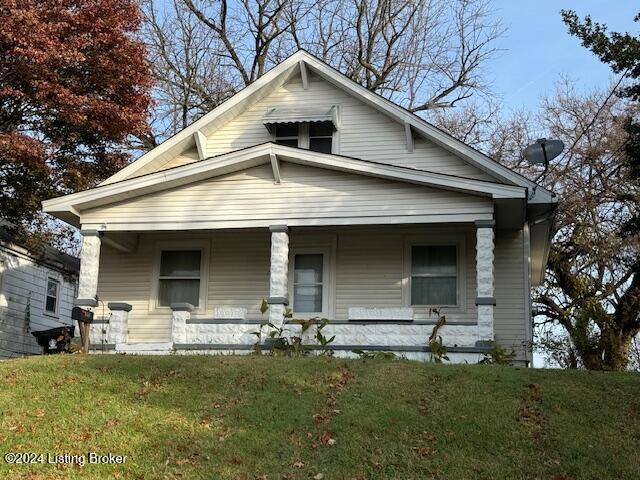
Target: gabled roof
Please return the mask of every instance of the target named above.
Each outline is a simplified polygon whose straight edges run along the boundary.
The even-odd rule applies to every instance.
[[[59,250],[49,245],[44,245],[36,248],[27,246],[18,241],[10,229],[11,225],[0,220],[0,246],[17,254],[28,256],[35,262],[62,272],[66,274],[78,274],[80,266],[80,259]]]
[[[524,200],[527,192],[524,187],[471,179],[416,169],[386,164],[280,145],[269,142],[263,144],[235,151],[185,165],[116,182],[43,202],[44,211],[52,214],[72,224],[79,225],[80,211],[179,186],[223,175],[267,163],[271,163],[274,171],[274,181],[279,182],[279,173],[278,162],[283,161],[315,167],[456,191],[496,199],[515,198]]]
[[[200,142],[203,134],[210,133],[229,121],[249,106],[277,89],[296,73],[310,71],[386,115],[404,125],[408,132],[413,132],[431,141],[490,175],[500,183],[526,188],[533,192],[533,196],[529,199],[529,203],[550,203],[555,202],[553,193],[537,185],[532,181],[509,169],[401,107],[363,87],[304,50],[300,50],[272,69],[259,79],[195,122],[141,157],[105,181],[102,185],[107,185],[126,179],[143,168],[158,157],[174,156]]]

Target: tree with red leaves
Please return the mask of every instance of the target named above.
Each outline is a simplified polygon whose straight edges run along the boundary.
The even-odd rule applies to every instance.
[[[140,26],[141,16],[136,0],[0,0],[0,216],[15,225],[18,233],[36,233],[43,220],[39,211],[42,199],[92,187],[124,166],[129,159],[124,145],[129,136],[146,135],[151,78],[143,44],[134,36]]]

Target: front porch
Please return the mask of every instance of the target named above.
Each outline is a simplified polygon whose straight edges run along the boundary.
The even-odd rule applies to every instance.
[[[101,322],[92,326],[91,343],[94,351],[146,354],[161,353],[249,353],[258,339],[255,334],[265,322],[283,325],[285,308],[292,308],[294,319],[316,317],[328,318],[331,322],[322,333],[336,337],[331,346],[336,355],[353,355],[352,350],[390,351],[410,359],[424,360],[430,358],[428,340],[438,319],[430,308],[439,307],[447,322],[439,331],[453,361],[477,361],[495,335],[495,312],[499,310],[494,297],[494,255],[511,256],[511,251],[495,251],[493,221],[482,220],[472,223],[449,224],[343,227],[291,227],[276,224],[267,229],[245,229],[189,232],[188,241],[178,232],[137,233],[137,241],[128,248],[117,248],[115,238],[108,233],[86,232],[82,257],[79,303],[92,308]],[[161,263],[172,258],[163,252],[200,251],[197,285],[185,286],[196,281],[187,272],[172,278]],[[442,254],[451,251],[450,265],[432,259],[423,265],[411,256]],[[520,289],[519,296],[523,300],[524,274],[519,285],[504,285],[508,289]],[[268,300],[270,310],[264,315],[259,312],[262,299]],[[299,325],[287,324],[285,328],[292,336],[297,334]],[[439,297],[443,303],[425,304],[426,299]],[[304,343],[314,345],[312,331]],[[181,286],[173,288],[171,282]]]

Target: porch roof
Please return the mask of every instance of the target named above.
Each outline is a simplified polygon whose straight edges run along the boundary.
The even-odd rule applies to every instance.
[[[44,201],[43,210],[58,218],[75,226],[79,226],[80,212],[87,209],[105,205],[231,173],[264,164],[271,163],[275,184],[280,182],[279,160],[283,160],[291,163],[361,175],[455,191],[497,200],[527,202],[527,193],[524,187],[508,185],[375,162],[332,154],[319,153],[303,149],[279,145],[269,142],[248,148],[216,156],[197,162],[97,187],[84,191]]]

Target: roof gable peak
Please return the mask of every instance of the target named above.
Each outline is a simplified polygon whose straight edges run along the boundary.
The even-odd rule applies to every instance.
[[[232,119],[241,109],[245,109],[285,83],[294,75],[301,73],[303,85],[308,84],[308,73],[311,72],[398,122],[404,126],[408,136],[413,132],[433,142],[458,157],[485,172],[501,183],[533,189],[534,197],[529,201],[545,203],[554,201],[552,192],[536,186],[535,183],[462,142],[400,106],[360,85],[304,49],[300,49],[269,71],[263,76],[193,123],[106,180],[103,185],[110,184],[130,177],[159,157],[168,157],[179,154],[195,145],[202,157],[203,131],[213,131]]]

